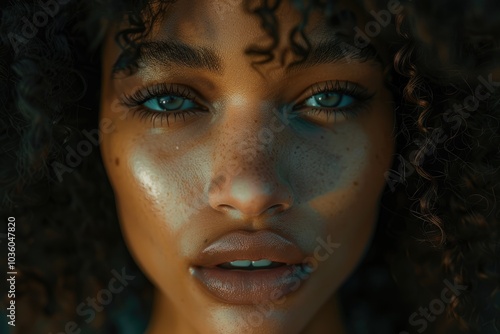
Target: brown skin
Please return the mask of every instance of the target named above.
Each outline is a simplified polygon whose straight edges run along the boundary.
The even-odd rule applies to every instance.
[[[263,66],[260,74],[251,67],[251,59],[243,53],[249,45],[267,40],[257,18],[246,13],[236,4],[228,5],[223,16],[214,1],[184,0],[172,5],[150,40],[177,38],[190,45],[208,47],[218,51],[223,69],[220,74],[201,69],[155,65],[147,67],[130,77],[111,78],[111,68],[121,51],[113,41],[114,29],[109,31],[103,57],[103,82],[101,119],[111,119],[113,129],[103,134],[101,147],[106,169],[115,193],[121,225],[128,246],[137,262],[156,288],[154,310],[147,333],[241,333],[245,328],[234,319],[247,319],[249,333],[344,333],[340,311],[334,294],[359,262],[370,240],[376,221],[381,193],[384,187],[384,172],[390,168],[394,151],[392,97],[383,85],[383,70],[381,65],[372,61],[322,64],[288,73],[276,62]],[[275,303],[260,325],[252,327],[248,317],[257,308],[253,305],[227,305],[204,292],[190,274],[189,269],[198,253],[207,245],[226,233],[238,230],[255,231],[268,229],[286,237],[311,256],[318,245],[317,237],[339,243],[340,247],[317,266],[310,277],[280,304]],[[311,86],[330,80],[349,81],[366,88],[374,96],[358,115],[346,119],[340,114],[327,118],[325,114],[307,114],[307,107],[300,110],[300,117],[311,124],[313,131],[289,124],[273,132],[272,140],[256,153],[240,143],[257,137],[263,129],[277,129],[279,123],[272,110],[285,102],[296,106],[312,95]],[[122,94],[133,94],[138,86],[156,84],[161,82],[189,88],[197,98],[196,102],[211,111],[169,119],[169,123],[124,114],[128,109],[116,103]],[[293,9],[284,4],[279,12],[281,31],[281,48],[285,47],[289,30],[300,19]],[[311,42],[325,37],[321,18],[315,17],[307,28]],[[226,175],[225,183],[218,180],[219,175]]]

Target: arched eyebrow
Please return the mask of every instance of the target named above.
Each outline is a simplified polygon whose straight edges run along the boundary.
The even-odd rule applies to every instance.
[[[287,73],[305,69],[322,64],[345,62],[349,63],[352,62],[371,62],[375,64],[378,63],[384,66],[384,61],[380,56],[375,47],[370,43],[360,48],[353,45],[352,41],[347,38],[336,36],[337,37],[322,41],[312,46],[306,58],[301,61],[292,63],[287,66]]]
[[[192,46],[180,41],[172,40],[160,40],[162,41],[146,42],[140,44],[136,58],[134,59],[127,60],[127,52],[122,52],[112,67],[112,74],[115,75],[125,71],[128,67],[131,60],[140,68],[154,66],[167,67],[178,66],[197,69],[205,69],[218,74],[222,74],[223,67],[221,58],[214,49],[206,47]]]
[[[177,40],[160,40],[162,41],[145,42],[140,45],[136,59],[132,60],[138,65],[138,68],[155,66],[167,68],[177,66],[189,68],[207,70],[216,74],[221,75],[223,71],[223,62],[218,52],[213,48],[190,45]],[[382,64],[384,63],[371,43],[362,48],[358,48],[337,36],[330,39],[322,41],[316,45],[313,45],[307,57],[299,62],[293,63],[287,66],[286,71],[288,73],[307,68],[321,64],[336,63],[344,61],[350,62],[352,61],[359,62],[374,61]],[[112,74],[113,76],[126,71],[128,68],[126,52],[123,52],[114,64],[112,68]]]

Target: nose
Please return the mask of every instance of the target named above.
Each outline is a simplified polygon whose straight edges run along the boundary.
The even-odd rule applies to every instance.
[[[208,189],[208,200],[211,207],[218,211],[244,217],[257,217],[263,215],[274,215],[290,209],[294,201],[293,191],[286,177],[286,169],[283,146],[283,141],[279,142],[276,135],[273,140],[259,141],[259,133],[267,129],[265,124],[260,126],[252,121],[253,125],[240,130],[234,129],[230,132],[224,132],[219,139],[220,144],[217,148],[219,152],[224,152],[217,157],[215,167]],[[242,146],[242,142],[248,144]]]
[[[209,200],[210,206],[220,212],[235,213],[247,217],[257,217],[263,215],[273,215],[289,209],[293,203],[293,197],[290,187],[284,182],[278,179],[276,174],[265,173],[265,175],[258,172],[258,169],[254,169],[250,166],[246,166],[238,175],[228,176],[223,175],[213,179],[209,189]]]

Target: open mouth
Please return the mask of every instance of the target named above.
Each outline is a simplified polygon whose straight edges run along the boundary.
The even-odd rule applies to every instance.
[[[193,260],[190,272],[199,286],[212,297],[229,304],[252,304],[269,301],[274,298],[284,296],[296,291],[310,275],[302,264],[303,259],[307,257],[299,247],[288,239],[270,231],[263,230],[257,232],[235,231],[224,235],[207,246],[200,252],[198,257]]]
[[[276,262],[265,259],[256,261],[246,260],[239,260],[230,262],[226,262],[216,266],[223,269],[243,270],[247,270],[249,271],[263,269],[271,269],[287,265],[281,262]]]

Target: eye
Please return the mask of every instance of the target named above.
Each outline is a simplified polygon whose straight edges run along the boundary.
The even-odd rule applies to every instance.
[[[351,96],[344,94],[336,92],[323,92],[314,95],[304,101],[303,105],[308,107],[333,108],[345,108],[350,106],[355,103],[355,99]]]
[[[303,101],[292,108],[307,122],[320,125],[331,125],[339,121],[346,120],[355,117],[368,108],[375,93],[371,93],[365,88],[355,83],[348,81],[326,81],[312,85],[307,96]],[[329,119],[333,115],[333,122]]]
[[[179,111],[191,109],[198,107],[198,105],[192,100],[185,97],[173,95],[164,95],[166,96],[155,97],[147,100],[142,104],[148,108],[155,111]]]
[[[139,115],[142,120],[150,120],[154,127],[157,120],[162,127],[162,122],[166,120],[167,126],[170,126],[170,118],[174,117],[174,123],[178,117],[185,121],[191,116],[193,117],[199,114],[205,114],[209,113],[209,109],[198,103],[198,95],[193,89],[189,87],[171,83],[161,83],[151,86],[141,87],[131,95],[123,94],[120,98],[121,103],[132,111],[132,115]]]

